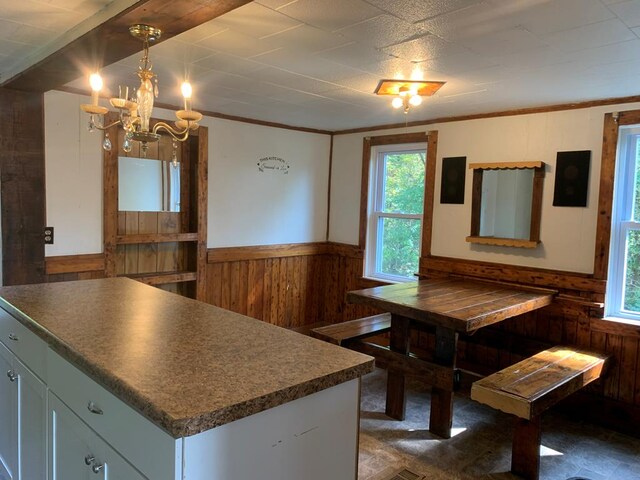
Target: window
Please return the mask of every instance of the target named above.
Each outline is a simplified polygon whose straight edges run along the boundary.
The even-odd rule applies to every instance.
[[[418,263],[420,254],[426,163],[426,143],[385,145],[372,149],[369,188],[370,186],[367,231],[367,241],[365,274],[369,277],[392,281],[406,281],[415,279],[414,275],[418,270]]]
[[[609,266],[609,277],[607,296],[607,315],[631,319],[640,320],[640,128],[636,126],[629,128],[620,128],[620,138],[618,146],[618,157],[615,175],[614,201],[612,217],[611,256]]]

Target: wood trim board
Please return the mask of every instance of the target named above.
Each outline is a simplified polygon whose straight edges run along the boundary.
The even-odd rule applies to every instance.
[[[613,201],[614,182],[619,124],[620,118],[616,119],[613,114],[607,113],[604,118],[603,140],[600,175],[598,205],[598,212],[596,232],[594,268],[594,278],[606,280],[608,271],[609,250]],[[640,111],[627,112],[626,118],[636,118],[640,124]]]
[[[45,257],[46,275],[58,274],[97,271],[103,271],[105,268],[105,257],[103,253],[97,254],[84,254],[60,256]]]
[[[299,256],[318,255],[324,254],[328,252],[328,244],[325,242],[313,242],[311,243],[303,243],[249,246],[235,247],[224,247],[212,248],[207,251],[207,263],[211,264],[214,263],[276,258]]]
[[[588,274],[543,269],[513,265],[502,264],[446,257],[430,256],[423,256],[420,260],[420,275],[426,275],[433,273],[464,275],[481,278],[498,279],[504,281],[553,288],[557,288],[604,294],[606,286],[605,280],[593,278]]]

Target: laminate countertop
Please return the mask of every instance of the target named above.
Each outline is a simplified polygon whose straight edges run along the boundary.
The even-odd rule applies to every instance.
[[[373,370],[373,358],[207,304],[183,297],[125,278],[105,279],[4,287],[0,288],[0,306],[48,343],[52,349],[175,438],[193,435],[359,377]]]

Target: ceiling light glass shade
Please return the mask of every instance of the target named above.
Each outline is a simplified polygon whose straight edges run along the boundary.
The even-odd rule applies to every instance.
[[[101,77],[97,73],[90,75],[90,83],[92,90],[92,104],[81,104],[81,109],[90,115],[89,126],[91,130],[95,128],[106,130],[116,125],[120,125],[125,131],[125,139],[122,146],[125,151],[131,151],[131,141],[140,141],[142,155],[146,156],[149,142],[156,142],[160,137],[158,132],[165,131],[176,141],[186,141],[190,132],[198,127],[197,122],[203,117],[200,113],[191,110],[190,100],[192,96],[192,87],[188,82],[184,82],[181,87],[184,100],[184,110],[180,110],[176,114],[178,121],[174,127],[165,122],[157,122],[151,129],[151,121],[154,103],[154,98],[158,96],[158,82],[149,57],[149,43],[161,38],[161,30],[149,25],[137,24],[131,26],[129,30],[133,36],[143,41],[143,54],[137,74],[140,80],[140,84],[135,94],[135,98],[128,98],[129,87],[119,86],[119,97],[110,99],[110,104],[119,111],[119,116],[118,120],[109,125],[104,125],[104,121],[98,121],[96,116],[108,113],[108,109],[98,105],[98,95],[103,86]]]
[[[421,104],[423,100],[422,96],[430,96],[434,94],[443,86],[445,82],[437,81],[407,80],[392,80],[382,79],[374,91],[375,95],[393,95],[392,106],[398,109],[403,108],[404,113],[407,114],[411,106],[417,106]]]

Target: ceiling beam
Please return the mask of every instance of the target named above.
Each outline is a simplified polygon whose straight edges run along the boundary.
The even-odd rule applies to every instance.
[[[162,36],[155,44],[173,37],[250,2],[252,0],[141,0],[37,63],[3,82],[0,86],[23,91],[45,92],[61,86],[80,77],[90,71],[95,71],[141,51],[141,41],[129,35],[129,26],[136,23],[150,24],[162,30]]]

